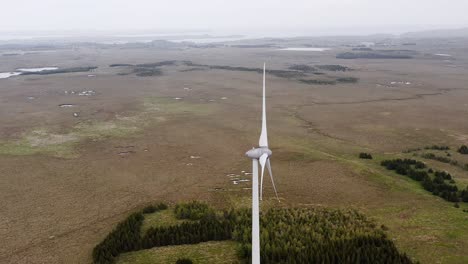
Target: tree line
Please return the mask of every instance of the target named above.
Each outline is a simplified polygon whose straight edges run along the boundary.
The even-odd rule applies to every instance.
[[[411,259],[398,251],[392,240],[388,239],[384,231],[363,215],[354,210],[347,210],[295,208],[269,209],[261,214],[261,257],[262,263],[412,263]],[[187,244],[193,244],[207,241],[234,240],[239,242],[238,254],[244,263],[250,262],[251,252],[251,209],[233,209],[220,212],[213,209],[205,204],[197,202],[177,205],[174,210],[177,218],[184,219],[197,219],[174,225],[149,228],[143,236],[139,235],[144,216],[143,212],[134,213],[116,227],[93,251],[93,261],[97,264],[106,264],[113,263],[116,257],[121,253],[161,246]],[[160,210],[164,210],[165,206],[156,206],[142,210],[156,212]]]
[[[435,171],[430,168],[426,171],[427,166],[423,162],[412,159],[395,159],[391,160],[385,160],[381,162],[382,166],[386,167],[386,169],[395,171],[398,174],[406,176],[421,183],[422,187],[433,194],[438,196],[448,201],[457,203],[461,201],[468,202],[468,187],[464,190],[459,190],[455,183],[455,181],[450,173],[443,171]]]
[[[115,257],[122,253],[131,251],[139,249],[141,237],[140,236],[140,229],[142,225],[144,218],[142,213],[138,212],[131,215],[126,219],[117,225],[117,226],[112,232],[108,234],[106,238],[93,249],[92,258],[93,256],[93,263],[98,264],[110,264],[114,262]]]

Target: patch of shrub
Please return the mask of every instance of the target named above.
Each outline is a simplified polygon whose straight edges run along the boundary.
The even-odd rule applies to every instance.
[[[289,69],[298,71],[307,72],[314,72],[318,70],[315,67],[303,64],[297,64],[289,67]]]
[[[205,203],[200,202],[196,201],[191,201],[193,202],[177,204],[175,207],[174,211],[177,219],[182,219],[199,220],[209,215],[214,214],[214,211]]]
[[[422,158],[436,160],[440,162],[447,163],[454,165],[458,165],[458,162],[447,157],[439,156],[436,155],[432,153],[425,153],[421,155]]]
[[[426,171],[420,169],[426,168],[426,165],[422,162],[410,159],[395,159],[393,160],[385,160],[381,162],[381,165],[385,167],[389,170],[394,170],[398,174],[407,176],[412,179],[421,182],[422,187],[433,194],[451,202],[459,202],[466,195],[466,199],[468,202],[468,190],[465,192],[459,191],[451,174],[444,171],[435,171],[433,179]],[[444,182],[449,180],[449,183]]]
[[[303,83],[314,85],[332,85],[336,84],[336,82],[332,80],[326,80],[308,79],[300,79],[299,81]]]
[[[409,153],[419,151],[422,149],[420,148],[409,148],[411,149],[404,150],[403,153]]]
[[[372,48],[362,47],[357,47],[359,48],[354,48],[351,50],[356,51],[372,51],[373,49]]]
[[[424,149],[429,150],[450,150],[450,147],[441,145],[442,146],[435,145],[431,145],[433,146],[428,146],[424,147]]]
[[[356,83],[360,80],[358,78],[354,77],[340,77],[336,79],[337,82],[346,83]]]
[[[286,78],[292,78],[304,76],[304,74],[296,71],[278,70],[267,70],[267,74],[268,73],[277,77]]]
[[[135,66],[132,64],[126,64],[122,63],[119,63],[115,64],[110,64],[109,67],[120,67]]]
[[[183,63],[188,66],[199,67],[206,67],[210,69],[217,69],[222,70],[237,71],[256,72],[262,74],[263,74],[263,68],[253,68],[238,66],[211,65],[199,64],[197,64],[189,61]],[[267,70],[268,73],[278,77],[284,78],[288,78],[299,77],[306,75],[302,72],[296,71],[297,70],[292,71],[286,70]]]
[[[341,71],[343,72],[349,70],[351,69],[345,66],[339,65],[316,65],[316,67],[322,70],[331,71]]]
[[[371,154],[367,153],[360,153],[359,156],[360,159],[371,159],[373,158]]]
[[[202,242],[227,240],[231,239],[233,226],[232,223],[223,218],[219,218],[214,214],[203,217],[200,221],[185,222],[176,226],[162,227],[153,227],[148,229],[141,241],[142,248],[146,249],[155,247],[171,245],[194,244]]]
[[[160,69],[156,68],[146,68],[138,67],[134,69],[134,73],[136,73],[136,75],[141,77],[156,76],[160,76],[162,75],[162,71]]]
[[[185,258],[179,258],[176,262],[176,264],[193,264],[193,261],[191,259]]]
[[[457,151],[461,154],[468,154],[468,147],[466,145],[462,145]]]
[[[167,209],[168,207],[167,205],[163,203],[158,203],[160,204],[146,206],[142,211],[143,214],[148,214]]]
[[[463,202],[467,202],[468,204],[468,187],[467,185],[466,189],[461,191],[461,198]]]
[[[164,61],[153,63],[138,64],[135,66],[139,67],[148,68],[152,68],[164,66],[170,66],[177,65],[175,64],[179,61],[173,60],[168,60]]]

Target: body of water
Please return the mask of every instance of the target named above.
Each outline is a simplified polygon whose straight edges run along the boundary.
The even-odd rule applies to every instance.
[[[56,70],[59,68],[57,67],[44,67],[40,68],[21,68],[16,70],[16,71],[23,72],[38,72],[52,70]]]
[[[14,76],[20,75],[22,73],[18,72],[0,72],[0,79],[4,79]]]
[[[13,72],[5,72],[1,73],[0,71],[0,79],[5,79],[13,76],[17,76],[20,75],[25,72],[37,72],[53,70],[57,70],[59,68],[57,67],[43,67],[39,68],[23,68],[17,69]]]

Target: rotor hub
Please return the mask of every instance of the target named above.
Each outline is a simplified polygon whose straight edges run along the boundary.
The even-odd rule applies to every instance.
[[[254,148],[246,152],[246,156],[252,159],[259,159],[263,154],[267,154],[269,158],[272,154],[272,151],[267,147],[257,147],[259,148]]]

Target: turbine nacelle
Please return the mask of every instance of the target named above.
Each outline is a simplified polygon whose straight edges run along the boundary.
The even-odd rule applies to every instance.
[[[262,155],[267,154],[268,158],[272,155],[272,151],[267,147],[260,147],[258,148],[254,148],[246,152],[246,156],[252,159],[256,159],[259,160]]]

